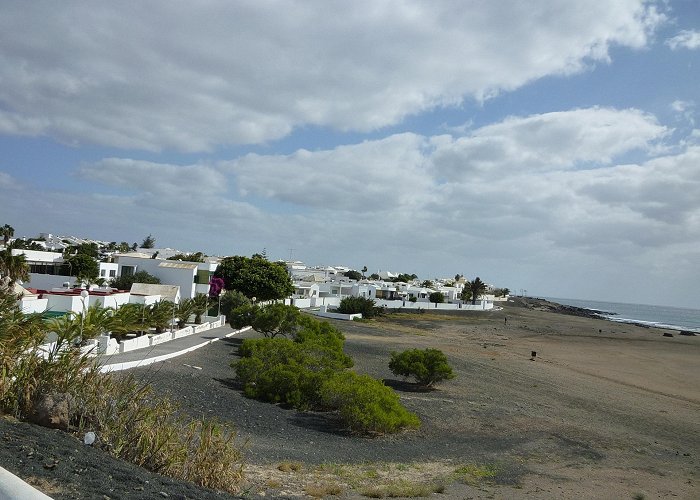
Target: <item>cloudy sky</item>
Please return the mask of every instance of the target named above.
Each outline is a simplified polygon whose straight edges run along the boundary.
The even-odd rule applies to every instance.
[[[17,236],[35,236],[39,231],[137,243],[151,233],[158,245],[213,254],[251,254],[265,249],[270,258],[298,259],[312,265],[343,265],[418,274],[423,279],[461,274],[534,295],[700,307],[700,81],[700,10],[695,0],[374,1],[138,1],[104,2],[0,0],[0,222],[14,226]]]

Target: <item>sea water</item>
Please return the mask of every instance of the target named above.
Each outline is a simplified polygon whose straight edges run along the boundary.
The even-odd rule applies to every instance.
[[[694,309],[663,306],[585,300],[544,297],[549,301],[561,304],[584,308],[600,312],[601,316],[612,321],[643,324],[656,327],[680,330],[687,330],[700,333],[700,310]]]

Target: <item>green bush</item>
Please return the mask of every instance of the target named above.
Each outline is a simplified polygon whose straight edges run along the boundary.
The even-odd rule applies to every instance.
[[[444,303],[445,299],[445,297],[443,293],[438,291],[437,292],[433,292],[429,294],[429,301],[432,303]]]
[[[434,349],[412,349],[400,353],[392,352],[389,367],[393,374],[405,377],[411,376],[415,378],[416,382],[422,385],[429,386],[446,379],[451,379],[455,377],[445,355],[440,350]]]
[[[381,312],[381,308],[376,307],[373,299],[362,297],[346,297],[341,300],[337,312],[343,314],[354,314],[361,313],[364,318],[371,318],[380,314]]]
[[[381,382],[367,375],[359,375],[353,372],[342,372],[336,374],[322,384],[320,391],[321,400],[326,407],[338,410],[343,421],[351,431],[366,433],[385,433],[394,432],[409,427],[417,427],[421,424],[419,418],[402,406],[396,393]]]
[[[319,405],[318,390],[323,380],[352,363],[351,359],[335,348],[312,342],[299,343],[285,338],[246,339],[241,346],[239,352],[244,358],[233,365],[236,370],[236,379],[244,385],[244,392],[248,397],[278,403],[284,403],[299,409],[313,408]]]

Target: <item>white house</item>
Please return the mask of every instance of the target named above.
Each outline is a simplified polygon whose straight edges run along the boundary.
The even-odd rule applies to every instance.
[[[115,254],[114,258],[118,267],[117,276],[132,275],[137,272],[144,271],[160,279],[162,284],[175,285],[179,286],[180,298],[193,298],[199,293],[209,294],[209,281],[218,264],[218,260],[211,259],[207,262],[200,263],[175,260],[166,260],[152,257],[143,253],[133,252],[124,254]]]

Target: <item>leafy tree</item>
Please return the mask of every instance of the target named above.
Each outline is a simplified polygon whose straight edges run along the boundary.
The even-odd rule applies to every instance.
[[[456,282],[459,282],[462,277],[462,275],[458,274],[456,274],[454,278],[455,283]]]
[[[380,309],[375,306],[375,301],[372,299],[364,297],[357,297],[349,296],[351,297],[346,297],[341,300],[337,312],[344,314],[354,314],[361,313],[364,318],[372,318],[378,314]]]
[[[221,296],[221,313],[230,319],[232,311],[239,307],[251,304],[250,300],[237,290],[226,290]]]
[[[395,282],[403,282],[407,283],[411,282],[416,279],[417,279],[417,275],[413,274],[408,274],[402,273],[397,276],[389,279],[386,281]]]
[[[99,267],[98,263],[94,258],[84,254],[76,254],[66,259],[66,263],[69,264],[71,276],[76,276],[79,280],[86,281],[92,281],[97,279],[99,274]]]
[[[369,277],[369,279],[374,280],[379,280],[380,278],[380,276],[376,273],[372,273]]]
[[[472,304],[475,305],[476,301],[480,295],[483,295],[487,289],[487,285],[482,281],[477,276],[474,280],[466,283],[465,287],[469,287],[471,292],[471,296]]]
[[[363,267],[361,271],[362,271],[362,276],[364,279],[364,276],[368,269],[366,265],[364,266]]]
[[[8,278],[11,285],[17,281],[30,281],[29,268],[24,254],[13,255],[10,247],[0,251],[0,276]]]
[[[494,291],[494,295],[497,297],[504,297],[510,294],[510,290],[507,288],[496,288]]]
[[[437,291],[429,294],[429,301],[432,303],[436,303],[436,304],[440,303],[444,303],[445,299],[444,294],[441,292]]]
[[[471,300],[472,294],[471,290],[469,286],[469,282],[467,282],[461,292],[461,299],[465,302],[467,302]]]
[[[430,386],[440,381],[454,378],[454,374],[448,362],[446,357],[442,351],[435,349],[410,349],[400,353],[392,352],[389,367],[393,374],[405,377],[413,376],[419,385]]]
[[[111,287],[121,290],[130,290],[133,283],[157,284],[161,283],[160,279],[145,271],[139,271],[131,275],[122,275],[114,278],[111,284]]]
[[[117,250],[121,253],[126,253],[130,251],[131,249],[131,247],[127,242],[123,241],[118,245]]]
[[[204,262],[204,254],[201,252],[196,252],[194,253],[184,254],[180,253],[173,256],[166,259],[168,260],[179,260],[189,262]]]
[[[30,239],[24,240],[26,239],[17,238],[7,245],[7,248],[20,249],[42,251],[47,250],[41,245]]]
[[[69,257],[75,255],[86,255],[94,259],[97,259],[99,255],[99,249],[96,243],[92,242],[93,243],[82,243],[78,245],[72,245],[64,249],[63,253],[64,257]]]
[[[361,280],[363,276],[360,272],[354,270],[350,270],[346,272],[343,275],[353,280],[357,281]]]
[[[264,306],[257,310],[251,326],[266,337],[273,338],[278,335],[286,337],[294,337],[298,329],[299,319],[301,314],[297,308],[293,306],[276,303]]]
[[[257,315],[259,309],[258,305],[247,302],[236,307],[231,310],[227,317],[231,326],[236,329],[240,329],[252,325]]]
[[[141,244],[141,248],[147,249],[151,249],[155,247],[155,238],[150,234],[146,237],[145,237]]]
[[[242,256],[235,256],[222,259],[213,275],[223,279],[227,290],[238,290],[249,298],[255,298],[260,301],[276,300],[286,298],[294,292],[293,284],[284,264],[276,262],[270,262],[259,256],[249,258]]]
[[[0,236],[1,234],[3,239],[3,243],[5,246],[8,244],[10,237],[11,239],[14,235],[14,228],[8,224],[4,224],[0,229]]]
[[[421,283],[421,287],[428,288],[432,288],[434,285],[432,281],[430,280],[425,280]]]

